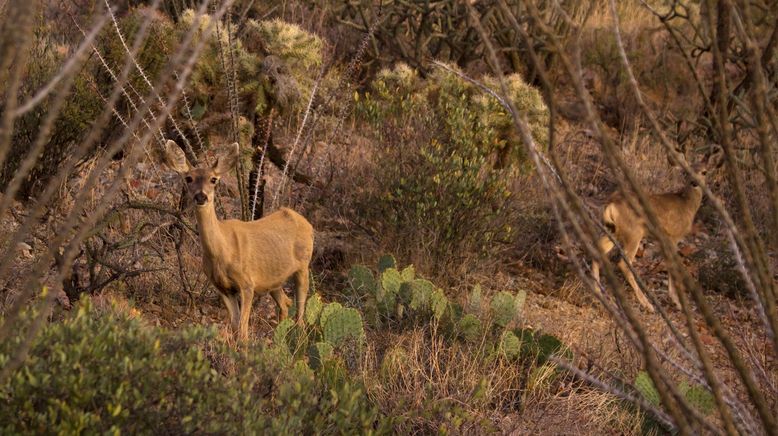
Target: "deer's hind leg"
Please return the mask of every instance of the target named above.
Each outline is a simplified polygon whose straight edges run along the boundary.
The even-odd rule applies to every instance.
[[[605,257],[608,254],[614,246],[614,244],[606,234],[605,236],[601,237],[597,244],[600,251]],[[592,265],[592,274],[595,281],[598,285],[600,282],[600,265],[597,260],[593,260]],[[598,292],[601,290],[597,287],[594,292]]]
[[[279,322],[287,318],[288,316],[288,308],[291,302],[291,298],[287,297],[282,288],[279,288],[271,291],[271,295],[277,305],[279,311],[278,314]]]
[[[234,295],[229,295],[222,292],[219,293],[226,306],[228,311],[229,321],[230,327],[233,334],[237,334],[239,330],[240,320],[240,306]]]
[[[298,325],[302,326],[304,322],[304,314],[309,286],[309,269],[307,265],[294,274],[295,284],[295,289],[296,293],[295,297],[297,310],[296,313],[296,321]]]
[[[618,265],[629,283],[633,289],[640,304],[646,308],[650,312],[654,312],[654,308],[649,301],[638,285],[634,276],[629,267],[633,262],[643,236],[642,232],[633,235],[629,235],[624,244],[623,248],[626,259],[623,259],[619,261]]]

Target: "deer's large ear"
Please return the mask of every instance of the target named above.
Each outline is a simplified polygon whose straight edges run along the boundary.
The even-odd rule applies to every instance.
[[[676,145],[673,152],[668,153],[667,157],[667,161],[670,166],[674,168],[680,168],[679,161],[686,161],[685,150],[685,146]]]
[[[707,160],[707,164],[710,169],[716,168],[720,168],[724,163],[724,152],[722,147],[716,144],[712,146],[712,152]]]
[[[218,157],[216,161],[213,166],[213,170],[216,175],[220,176],[228,172],[236,165],[239,153],[239,145],[237,142],[227,147],[227,150],[223,152]]]
[[[164,158],[166,165],[178,173],[185,173],[190,171],[190,167],[183,151],[174,141],[168,140],[165,147]]]

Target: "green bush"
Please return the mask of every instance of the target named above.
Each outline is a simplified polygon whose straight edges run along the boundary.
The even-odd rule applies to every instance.
[[[372,189],[364,190],[362,197],[357,199],[359,215],[374,227],[378,223],[383,237],[401,252],[429,270],[442,271],[441,267],[458,265],[470,257],[487,255],[512,239],[516,211],[511,202],[510,179],[518,172],[530,168],[507,112],[491,97],[484,96],[481,90],[451,72],[438,69],[424,79],[406,65],[399,64],[395,68],[381,71],[371,85],[369,92],[358,96],[357,112],[361,120],[372,126],[378,147],[375,153]],[[547,141],[544,131],[549,116],[538,91],[528,85],[516,74],[508,77],[511,99],[528,118],[538,143],[543,147]],[[482,81],[496,87],[494,79],[485,76]]]
[[[39,195],[50,179],[56,172],[62,161],[74,151],[75,147],[91,127],[93,121],[102,110],[102,101],[92,88],[94,65],[88,62],[74,77],[72,86],[48,136],[44,140],[43,152],[39,155],[37,163],[22,182],[18,195],[22,200]],[[19,92],[21,101],[27,100],[58,74],[67,59],[68,47],[58,44],[44,17],[39,17],[30,52],[21,61],[26,63]],[[7,158],[0,168],[0,191],[4,191],[37,139],[43,122],[47,115],[54,98],[55,92],[46,97],[39,105],[16,120]],[[5,84],[0,84],[0,91],[5,96]],[[5,104],[0,100],[0,113]]]
[[[96,314],[86,300],[80,303],[73,315],[61,322],[48,325],[33,342],[29,357],[0,387],[0,434],[56,433],[132,433],[176,434],[187,433],[249,434],[301,434],[337,432],[358,433],[386,432],[382,419],[360,385],[335,369],[328,370],[341,376],[317,377],[303,360],[292,361],[276,347],[251,346],[241,352],[229,350],[217,339],[214,328],[189,327],[178,331],[169,331],[144,325],[141,321],[120,313]],[[0,345],[0,367],[4,366],[18,346],[30,316],[19,328],[19,336]],[[327,346],[318,346],[319,364],[327,359]]]

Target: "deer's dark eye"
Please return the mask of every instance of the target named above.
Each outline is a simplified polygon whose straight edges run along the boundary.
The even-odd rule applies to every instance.
[[[190,176],[186,176],[185,178],[185,182],[187,183],[191,183],[193,182],[193,178]]]
[[[216,184],[218,182],[218,178],[214,177],[213,176],[210,180],[210,181],[212,184]]]

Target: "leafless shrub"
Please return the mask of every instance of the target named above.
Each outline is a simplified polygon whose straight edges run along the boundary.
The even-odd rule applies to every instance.
[[[673,333],[673,341],[681,352],[680,358],[668,359],[649,335],[615,276],[612,264],[597,252],[593,243],[603,230],[568,179],[565,169],[559,166],[554,155],[547,162],[533,141],[523,115],[508,103],[507,107],[530,155],[537,164],[539,175],[551,199],[555,213],[560,219],[560,231],[572,253],[574,244],[581,246],[588,257],[607,264],[607,286],[593,292],[642,357],[665,411],[666,425],[684,435],[704,429],[716,434],[758,433],[776,434],[776,421],[773,413],[776,395],[770,384],[734,344],[733,337],[724,329],[704,294],[685,268],[674,248],[658,229],[657,219],[647,200],[647,195],[621,152],[603,127],[602,120],[582,79],[579,46],[563,47],[555,30],[544,21],[534,4],[528,3],[524,11],[549,41],[583,108],[584,119],[598,141],[607,162],[618,176],[618,184],[636,193],[632,207],[645,217],[650,231],[658,241],[672,279],[679,284],[682,322],[673,321],[662,309],[659,314]],[[732,128],[727,102],[733,97],[724,68],[730,20],[738,29],[738,39],[748,45],[753,59],[758,60],[760,47],[755,43],[754,27],[750,25],[751,4],[720,2],[717,9],[707,2],[707,12],[700,22],[711,39],[720,42],[712,44],[716,98],[709,104],[716,110],[708,114],[713,119],[715,137],[724,149],[730,183],[733,187],[739,218],[735,220],[720,198],[706,185],[705,193],[733,241],[733,246],[742,262],[741,271],[751,286],[755,305],[761,310],[763,334],[769,339],[771,356],[777,352],[775,299],[776,287],[764,242],[754,223],[749,203],[744,193],[741,169],[735,160]],[[611,2],[612,27],[621,63],[638,106],[648,121],[656,138],[673,161],[681,163],[685,172],[693,177],[693,171],[676,156],[668,134],[645,103],[623,46],[615,4]],[[712,390],[718,414],[714,420],[703,416],[689,404],[665,369],[668,365]],[[775,152],[768,136],[776,134],[774,118],[765,99],[769,95],[756,87],[751,87],[752,100],[749,106],[760,120],[761,140],[764,153],[770,156]],[[712,364],[710,350],[701,342],[699,320],[704,323],[704,330],[715,337],[725,351],[728,367],[737,374],[737,384],[724,384],[719,373]],[[479,13],[470,7],[471,20],[487,48],[488,61],[497,75],[501,67]],[[533,54],[532,59],[540,73],[547,101],[554,106],[553,89],[537,56]],[[765,92],[763,66],[758,61],[749,63],[749,72]],[[585,260],[576,256],[573,260],[583,281],[592,285]],[[531,48],[534,42],[518,21],[513,19],[514,29]],[[776,191],[768,176],[765,188],[770,198],[774,198]],[[768,175],[773,173],[772,162],[765,156],[763,170]],[[599,385],[611,390],[614,385],[607,381]],[[583,378],[593,382],[586,373],[575,370]],[[504,82],[498,94],[505,96]],[[622,391],[622,396],[629,399],[631,394]],[[657,411],[648,411],[661,418]],[[572,370],[573,366],[560,362]]]

